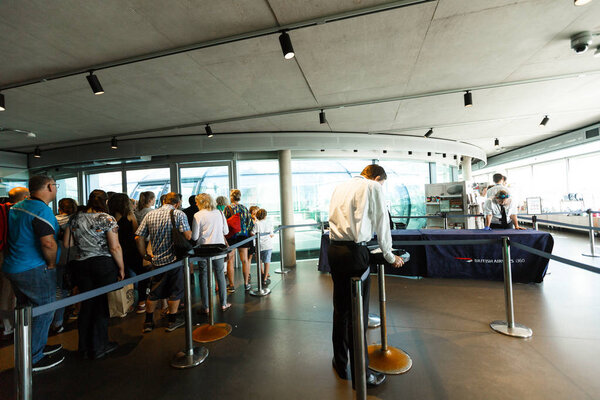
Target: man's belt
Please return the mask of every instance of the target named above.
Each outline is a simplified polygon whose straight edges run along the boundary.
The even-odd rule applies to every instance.
[[[352,247],[367,246],[367,242],[364,241],[362,242],[346,241],[330,240],[331,244],[334,245],[347,246]]]

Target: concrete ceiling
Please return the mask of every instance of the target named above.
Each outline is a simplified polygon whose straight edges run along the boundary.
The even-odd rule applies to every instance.
[[[212,124],[215,133],[315,131],[336,132],[382,132],[421,136],[432,126],[436,137],[466,142],[481,147],[489,156],[497,153],[493,139],[498,138],[505,149],[531,143],[600,121],[600,58],[591,57],[600,40],[597,36],[590,52],[577,56],[570,48],[569,36],[584,30],[600,33],[600,0],[576,8],[571,0],[439,0],[289,31],[297,57],[284,61],[276,34],[274,34],[97,71],[106,94],[94,97],[83,74],[3,91],[8,109],[0,114],[0,127],[36,132],[37,139],[16,133],[1,132],[0,149],[30,152],[38,145],[43,149],[81,143],[97,138],[134,133],[144,137],[203,132],[203,123],[242,117],[416,95],[573,74],[582,76],[483,89],[473,91],[474,107],[464,108],[461,92],[327,110],[327,124],[319,125],[316,111]],[[311,0],[301,1],[269,0],[172,0],[164,3],[139,0],[108,0],[96,2],[38,0],[0,3],[0,87],[140,55],[383,4],[387,1],[347,0]],[[539,122],[547,114],[551,117],[549,125],[541,129]],[[320,149],[320,143],[311,139],[306,146]],[[197,127],[173,128],[190,124]]]

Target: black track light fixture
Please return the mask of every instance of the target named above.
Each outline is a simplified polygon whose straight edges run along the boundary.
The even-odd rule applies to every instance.
[[[5,109],[5,100],[4,95],[0,93],[0,111],[5,111],[6,107]]]
[[[353,152],[356,153],[359,151],[356,149],[354,149]]]
[[[40,146],[37,146],[34,151],[34,153],[33,157],[36,158],[41,158],[41,151],[39,147]]]
[[[472,94],[470,91],[466,91],[464,95],[464,107],[471,107],[473,104],[472,98]]]
[[[545,115],[545,116],[540,123],[540,126],[546,126],[549,121],[549,119],[548,115]]]
[[[454,155],[453,158],[455,160],[457,160],[458,157],[456,156],[458,155]]]
[[[91,88],[95,96],[96,95],[100,95],[104,93],[104,91],[99,81],[98,76],[94,75],[93,71],[90,71],[88,76],[86,76],[86,77]]]
[[[408,154],[409,156],[412,155],[413,152],[412,151],[408,151]]]
[[[494,142],[494,147],[496,148],[500,148],[500,142],[498,138],[496,138]]]
[[[207,124],[205,128],[206,134],[208,138],[212,138],[214,136],[213,133],[213,132],[209,124]]]
[[[325,113],[323,109],[322,108],[319,114],[319,118],[320,124],[324,124],[327,123],[326,117]]]
[[[426,133],[424,136],[427,138],[428,138],[433,135],[433,128],[430,128]]]
[[[387,150],[383,150],[383,154],[387,154]]]
[[[442,154],[443,158],[446,158],[447,155],[448,154],[444,153]]]
[[[283,31],[279,37],[280,44],[283,52],[284,58],[288,60],[294,58],[295,55],[291,40],[289,36],[286,31]]]
[[[117,139],[116,137],[112,137],[111,142],[111,147],[112,149],[116,149],[118,148],[118,144]]]
[[[580,6],[585,5],[591,2],[591,0],[574,0],[574,5],[576,6]]]
[[[431,152],[427,152],[427,156],[429,157],[433,154]]]

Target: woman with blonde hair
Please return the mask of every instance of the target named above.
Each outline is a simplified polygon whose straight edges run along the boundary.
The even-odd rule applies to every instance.
[[[229,230],[223,213],[216,208],[215,200],[208,193],[202,193],[196,196],[196,201],[199,211],[194,216],[192,226],[192,240],[196,241],[196,245],[217,244],[226,244],[225,235],[229,234]],[[231,307],[231,304],[227,302],[227,292],[223,289],[226,287],[224,273],[224,262],[222,258],[213,261],[213,272],[219,288],[219,296],[223,312]],[[208,314],[208,281],[207,264],[205,260],[201,260],[198,264],[200,273],[201,288],[202,312]]]
[[[225,208],[224,214],[227,220],[238,213],[240,220],[240,231],[236,233],[228,239],[229,245],[238,243],[250,237],[252,231],[254,227],[253,221],[247,208],[238,202],[241,200],[241,191],[238,189],[232,189],[230,193],[230,198],[231,204]],[[242,265],[242,269],[244,277],[244,286],[246,291],[250,291],[251,287],[249,280],[250,276],[250,261],[248,257],[248,249],[252,244],[248,242],[237,248]],[[227,269],[227,273],[230,284],[228,288],[229,293],[235,292],[234,285],[234,258],[232,252],[229,256]]]

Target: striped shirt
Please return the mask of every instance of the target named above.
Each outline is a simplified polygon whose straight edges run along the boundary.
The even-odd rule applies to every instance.
[[[191,230],[185,213],[179,210],[175,210],[172,205],[167,204],[158,209],[151,211],[145,216],[137,230],[135,235],[149,239],[152,247],[153,256],[152,261],[153,266],[162,266],[176,261],[172,237],[172,232],[171,211],[174,210],[174,218],[177,229],[181,232],[189,231]]]

